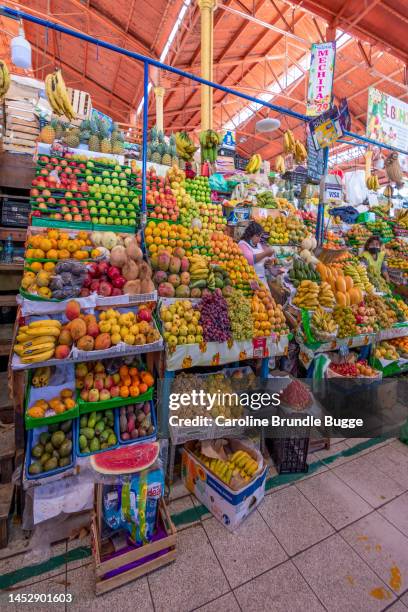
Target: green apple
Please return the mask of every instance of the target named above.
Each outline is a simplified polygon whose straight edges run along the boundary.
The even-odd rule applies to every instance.
[[[127,187],[127,181],[122,179],[121,181],[120,179],[120,186],[123,187]]]
[[[93,216],[95,217],[91,217],[91,220],[93,224],[98,224],[99,220],[97,216]]]
[[[131,176],[131,168],[127,167],[124,170],[125,174],[129,176],[130,174]]]
[[[126,210],[121,209],[119,212],[119,217],[124,218],[128,217],[127,216],[127,214]]]
[[[92,160],[88,160],[86,166],[87,164],[87,168],[94,168],[94,162]]]
[[[114,166],[114,171],[117,173],[121,172],[121,166],[117,164],[117,165]]]
[[[136,213],[133,211],[129,211],[128,214],[128,218],[131,219],[135,219],[136,217]]]
[[[110,202],[109,203],[109,207],[112,211],[112,209],[116,209],[116,203],[112,201]]]
[[[108,208],[102,207],[100,211],[100,214],[104,216],[107,216],[109,213],[107,209]]]
[[[116,218],[117,216],[118,218],[118,211],[115,209],[111,209],[110,212],[112,217]]]
[[[101,185],[100,188],[101,193],[103,193],[103,194],[107,192],[107,186],[105,185]]]
[[[129,225],[129,222],[127,218],[123,218],[122,221],[122,225],[125,226]]]
[[[111,178],[116,179],[118,178],[118,174],[115,170],[114,172],[111,172]]]
[[[121,225],[122,223],[121,224],[121,220],[118,216],[116,219],[115,217],[114,224],[117,225]]]
[[[115,186],[119,186],[119,182],[118,178],[113,178],[112,181],[112,185]]]
[[[96,206],[96,201],[94,199],[90,199],[88,202],[88,207]]]
[[[112,185],[108,185],[107,188],[107,192],[111,194],[115,193],[114,192],[114,187]]]
[[[98,176],[96,176],[95,179],[95,183],[100,184],[102,184],[102,177]]]
[[[103,183],[106,185],[110,185],[111,183],[111,179],[109,178],[103,178]]]
[[[112,199],[112,197],[110,193],[105,193],[104,195],[104,199],[106,202],[110,202]]]
[[[127,206],[128,210],[132,210],[131,211],[135,210],[135,206],[131,203],[130,202]]]
[[[130,218],[128,222],[128,225],[131,226],[136,226],[136,220],[132,218]]]
[[[103,172],[102,170],[102,177],[106,178],[110,176],[110,174],[108,170],[104,170]]]
[[[107,216],[106,223],[109,225],[113,225],[114,223],[114,221],[112,217],[110,215],[108,218]]]
[[[114,195],[113,197],[113,201],[118,204],[121,202],[121,197],[118,195]]]
[[[94,177],[90,174],[86,176],[86,182],[90,185],[94,183]]]
[[[99,224],[105,225],[106,223],[106,217],[99,217]]]
[[[90,211],[91,216],[93,215],[97,215],[98,213],[98,209],[94,206],[89,209]]]
[[[129,198],[127,197],[123,197],[122,200],[123,204],[128,205],[129,203]]]

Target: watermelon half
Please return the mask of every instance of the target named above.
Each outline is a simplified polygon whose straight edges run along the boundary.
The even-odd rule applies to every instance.
[[[126,474],[138,472],[148,468],[156,461],[159,453],[159,443],[156,442],[142,444],[128,445],[96,454],[91,456],[91,464],[94,470],[104,474]]]

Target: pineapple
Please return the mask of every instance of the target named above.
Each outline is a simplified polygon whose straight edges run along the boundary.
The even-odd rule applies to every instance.
[[[171,157],[171,165],[175,165],[177,166],[179,165],[179,161],[177,155],[177,150],[175,142],[172,145],[171,136],[170,139],[169,153]]]
[[[76,148],[79,146],[80,142],[80,131],[76,129],[71,129],[66,132],[63,138],[64,143],[69,147],[72,148]]]
[[[150,131],[150,139],[152,143],[156,141],[158,138],[158,131],[156,126],[153,126]]]
[[[89,150],[97,152],[101,151],[100,150],[100,144],[98,135],[94,133],[91,133],[88,143]]]
[[[108,137],[103,137],[100,141],[100,148],[101,152],[107,154],[112,152],[112,148],[111,141]]]
[[[151,161],[152,157],[152,148],[151,144],[148,144],[147,147],[147,160],[150,161]]]
[[[158,140],[160,144],[164,144],[165,142],[165,137],[163,132],[159,130],[158,131]]]
[[[40,142],[43,142],[48,144],[52,144],[54,141],[56,137],[56,133],[55,129],[53,125],[55,121],[50,121],[52,122],[48,124],[42,128],[40,132],[39,137]]]
[[[172,160],[171,154],[169,152],[170,147],[165,144],[164,144],[160,146],[164,147],[164,153],[162,154],[161,163],[164,165],[171,166]]]
[[[160,145],[158,140],[156,140],[152,142],[151,147],[152,152],[151,161],[155,163],[160,164],[161,162],[162,155],[159,150]]]
[[[124,150],[124,139],[123,135],[118,128],[117,124],[114,124],[112,133],[111,138],[112,148],[112,152],[116,154],[122,154]]]

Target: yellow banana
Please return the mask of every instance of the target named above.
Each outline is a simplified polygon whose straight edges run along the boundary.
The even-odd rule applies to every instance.
[[[53,349],[34,355],[21,357],[21,362],[25,364],[38,363],[36,362],[46,361],[50,359],[54,356],[54,347]]]
[[[61,329],[62,325],[60,321],[52,319],[44,319],[42,320],[34,321],[29,324],[28,329],[32,329],[38,327],[42,327],[47,326],[45,327],[55,326],[59,328],[57,329]],[[21,332],[21,327],[20,330]]]
[[[37,327],[39,328],[30,329],[27,331],[27,335],[31,337],[40,336],[51,336],[58,337],[60,333],[60,330],[55,327]]]
[[[46,342],[51,342],[56,343],[56,337],[52,335],[45,336],[41,335],[42,336],[37,336],[30,339],[26,341],[22,344],[25,350],[26,349],[39,345],[40,345]]]
[[[55,342],[47,342],[42,344],[31,347],[24,348],[24,345],[15,345],[14,350],[19,357],[24,357],[41,353],[44,353],[45,351],[54,350],[55,348]]]

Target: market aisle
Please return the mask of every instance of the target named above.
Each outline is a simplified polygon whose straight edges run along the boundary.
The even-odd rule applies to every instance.
[[[364,441],[357,440],[359,452],[350,453],[354,443],[339,441],[328,451],[321,451],[310,455],[310,474],[282,484],[282,478],[272,478],[269,490],[263,503],[233,535],[207,513],[201,513],[199,503],[188,494],[171,502],[170,510],[178,526],[178,557],[176,562],[126,586],[98,598],[97,602],[99,610],[174,611],[181,612],[199,609],[206,612],[263,611],[344,611],[346,601],[349,609],[364,612],[389,609],[393,612],[407,612],[408,606],[408,448],[395,439],[364,448]],[[75,611],[87,611],[94,602],[92,557],[86,557],[15,585],[15,593],[71,593],[74,601],[65,609]],[[21,556],[0,564],[0,574],[21,568]],[[53,554],[62,554],[65,545],[68,553],[78,547],[77,541],[55,547]],[[15,609],[7,603],[7,594],[3,590],[0,600],[3,609]],[[183,496],[182,485],[174,488]],[[50,609],[45,606],[34,610]],[[89,546],[88,540],[81,545]]]

